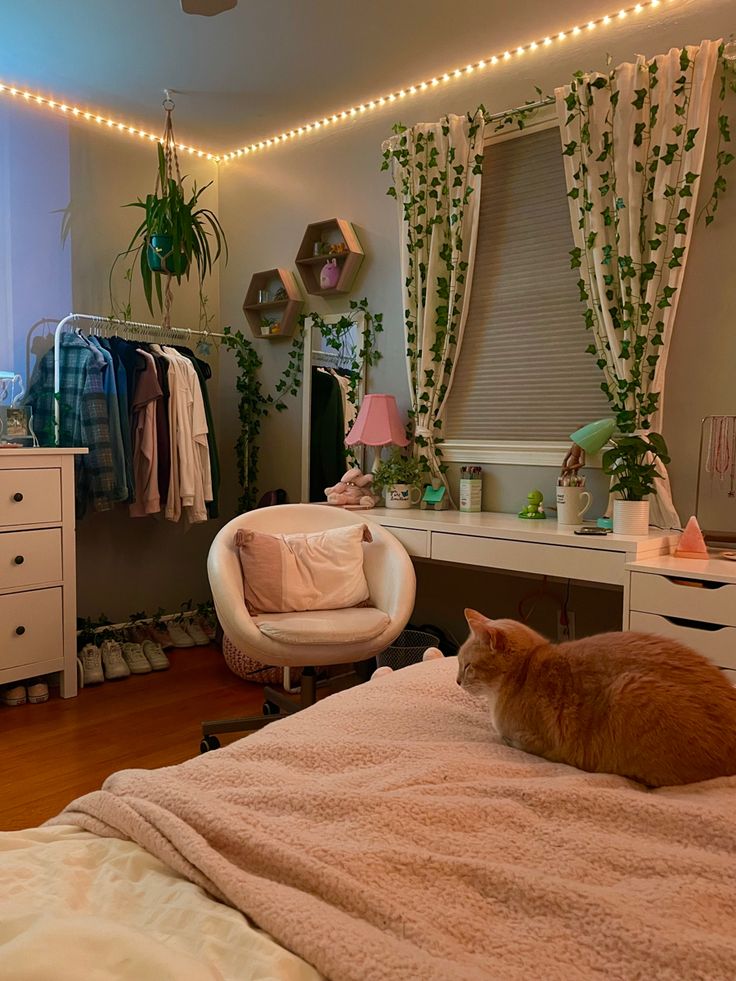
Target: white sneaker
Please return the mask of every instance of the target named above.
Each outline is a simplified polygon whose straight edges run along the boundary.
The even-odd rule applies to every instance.
[[[49,691],[47,683],[42,680],[37,680],[27,686],[27,699],[30,704],[39,704],[47,702],[49,698]]]
[[[161,645],[151,640],[144,640],[142,647],[143,653],[153,671],[159,671],[168,669],[170,665],[169,661],[162,648]]]
[[[101,654],[104,671],[104,675],[107,680],[116,680],[128,677],[131,672],[123,657],[122,649],[118,642],[111,640],[105,640],[101,646]]]
[[[182,625],[184,630],[191,638],[195,646],[206,646],[211,642],[199,623],[195,620],[185,620]]]
[[[82,667],[84,685],[97,684],[104,682],[105,678],[102,667],[102,658],[100,649],[96,645],[89,643],[84,646],[78,656],[80,662]]]
[[[167,629],[174,647],[181,648],[196,646],[193,638],[184,630],[180,624],[170,620],[167,624]]]
[[[27,699],[27,694],[25,685],[11,685],[4,689],[2,695],[2,701],[7,706],[18,706],[26,703]]]
[[[132,674],[141,674],[150,673],[153,668],[145,656],[142,648],[139,643],[124,643],[122,650],[123,657]]]

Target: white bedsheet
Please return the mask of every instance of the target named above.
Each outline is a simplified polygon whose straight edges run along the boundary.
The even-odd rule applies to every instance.
[[[132,842],[99,837],[74,827],[60,826],[0,834],[0,977],[21,981],[118,981],[203,981],[213,979],[236,979],[244,981],[319,981],[323,977],[311,966],[250,925],[240,912],[221,904]]]

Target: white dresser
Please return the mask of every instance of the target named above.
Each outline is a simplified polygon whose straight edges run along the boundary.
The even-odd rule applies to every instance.
[[[77,695],[76,646],[76,593],[74,456],[87,450],[59,448],[51,449],[34,448],[0,449],[0,684],[58,672],[62,697]]]
[[[705,655],[721,668],[729,671],[729,676],[736,681],[736,563],[717,558],[701,561],[664,556],[629,563],[626,570],[630,578],[628,593],[629,603],[627,627],[632,630],[655,633],[673,638]]]

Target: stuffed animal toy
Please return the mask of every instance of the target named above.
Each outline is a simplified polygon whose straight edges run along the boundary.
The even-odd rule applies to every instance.
[[[325,263],[320,272],[320,288],[324,290],[336,287],[340,277],[340,269],[335,258]]]
[[[339,482],[333,486],[325,489],[325,493],[329,504],[336,506],[348,506],[370,508],[375,507],[378,499],[371,491],[372,474],[363,474],[359,468],[353,467],[345,473]]]

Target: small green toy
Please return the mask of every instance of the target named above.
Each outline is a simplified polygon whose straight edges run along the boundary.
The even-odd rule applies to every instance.
[[[524,519],[539,520],[546,519],[546,514],[544,510],[543,499],[543,494],[538,490],[534,490],[528,494],[527,498],[529,503],[519,512],[518,517]]]

